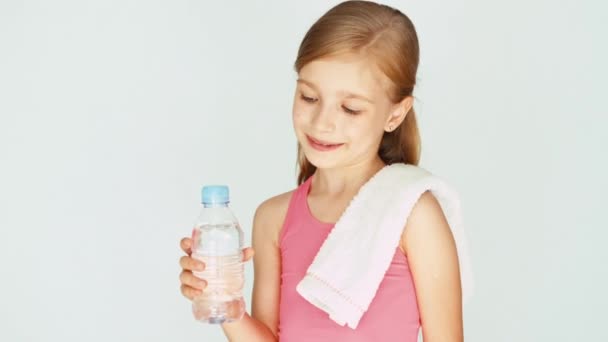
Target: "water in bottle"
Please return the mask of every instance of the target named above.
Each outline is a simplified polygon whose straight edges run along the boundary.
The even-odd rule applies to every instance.
[[[192,233],[192,257],[203,261],[207,267],[202,271],[194,271],[194,275],[206,281],[208,286],[203,290],[203,294],[193,300],[192,307],[195,319],[207,323],[216,323],[231,322],[242,318],[245,311],[245,306],[242,292],[244,281],[244,272],[242,259],[243,233],[237,220],[229,208],[229,191],[227,186],[205,186],[202,190],[202,201],[203,207]]]

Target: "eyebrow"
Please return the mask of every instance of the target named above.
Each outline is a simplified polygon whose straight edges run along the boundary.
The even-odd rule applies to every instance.
[[[358,99],[368,102],[372,104],[375,102],[372,100],[362,95],[353,93],[346,91],[343,90],[338,92],[338,94],[343,95],[347,98],[351,98]],[[319,91],[318,87],[313,83],[304,79],[298,77],[297,81],[298,83],[302,83],[307,85],[316,90],[317,91]]]

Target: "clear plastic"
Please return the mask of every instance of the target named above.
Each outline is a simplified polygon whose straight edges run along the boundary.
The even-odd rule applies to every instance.
[[[241,319],[245,312],[245,305],[242,293],[244,282],[244,271],[242,259],[243,233],[237,220],[229,208],[227,204],[205,204],[192,232],[193,245],[192,250],[192,257],[204,262],[206,266],[204,271],[192,273],[196,276],[204,280],[208,283],[202,295],[194,299],[192,303],[192,308],[195,319],[201,322],[216,324],[235,321]]]

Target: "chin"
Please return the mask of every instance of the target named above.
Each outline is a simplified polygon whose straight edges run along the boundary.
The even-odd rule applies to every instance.
[[[305,147],[303,150],[304,154],[309,162],[317,168],[322,169],[331,169],[336,168],[342,165],[340,157],[335,153],[320,153]]]

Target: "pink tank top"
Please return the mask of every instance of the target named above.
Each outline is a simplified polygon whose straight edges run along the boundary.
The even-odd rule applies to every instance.
[[[390,342],[416,342],[420,326],[420,321],[414,285],[405,255],[397,247],[391,264],[384,277],[372,302],[355,330],[345,326],[340,326],[329,318],[328,314],[309,303],[296,292],[296,286],[303,277],[334,224],[321,222],[312,215],[308,206],[307,198],[312,181],[311,177],[293,193],[279,239],[282,263],[281,278],[279,335],[280,342]]]

